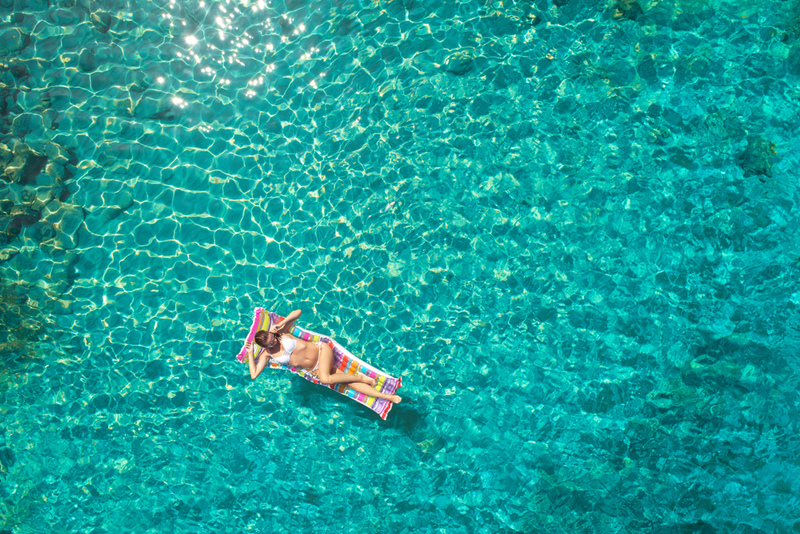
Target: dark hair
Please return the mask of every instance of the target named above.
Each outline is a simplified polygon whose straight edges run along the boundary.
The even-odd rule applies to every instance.
[[[267,348],[267,343],[269,332],[266,330],[260,330],[255,333],[254,339],[255,343],[262,347]],[[277,340],[281,338],[280,334],[273,334]]]

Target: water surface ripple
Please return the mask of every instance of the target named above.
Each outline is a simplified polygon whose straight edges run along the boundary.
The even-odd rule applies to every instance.
[[[800,3],[711,0],[509,1],[337,1],[0,0],[1,203],[0,276],[1,287],[0,478],[2,532],[464,532],[787,533],[800,531],[798,351],[800,152],[797,111],[800,58]],[[406,400],[384,422],[354,403],[280,372],[254,381],[234,358],[256,305],[284,313],[301,307],[305,327],[331,334],[375,365],[402,376]]]

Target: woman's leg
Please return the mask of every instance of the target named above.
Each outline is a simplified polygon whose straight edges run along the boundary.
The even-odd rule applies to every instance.
[[[349,383],[348,387],[360,393],[370,396],[389,400],[395,403],[400,403],[402,399],[399,395],[391,395],[377,391],[370,386],[364,383]]]
[[[361,373],[355,375],[343,373],[334,367],[333,357],[333,353],[330,347],[326,344],[321,344],[320,350],[317,375],[322,383],[329,384],[335,384],[340,383],[347,384],[349,388],[366,395],[389,400],[395,403],[401,402],[402,398],[397,395],[391,395],[377,391],[373,388],[375,380]]]
[[[326,384],[334,384],[343,383],[348,384],[365,382],[365,375],[360,373],[356,375],[343,373],[334,367],[333,352],[329,345],[325,344],[319,345],[320,350],[318,360],[317,376],[319,377],[320,381]]]

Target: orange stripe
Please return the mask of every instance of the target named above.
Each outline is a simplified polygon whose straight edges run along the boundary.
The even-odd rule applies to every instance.
[[[350,368],[351,366],[351,362],[349,358],[345,360],[343,360],[343,364],[341,370],[345,373],[349,373]]]

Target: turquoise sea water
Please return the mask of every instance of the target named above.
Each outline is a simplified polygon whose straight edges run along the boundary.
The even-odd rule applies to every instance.
[[[800,3],[708,0],[455,2],[381,1],[264,2],[0,0],[1,247],[0,532],[439,532],[444,533],[629,532],[633,533],[800,532],[799,235]],[[234,357],[259,304],[283,314],[300,307],[304,327],[331,334],[373,364],[402,377],[404,401],[383,421],[351,401],[282,372],[252,380]]]

